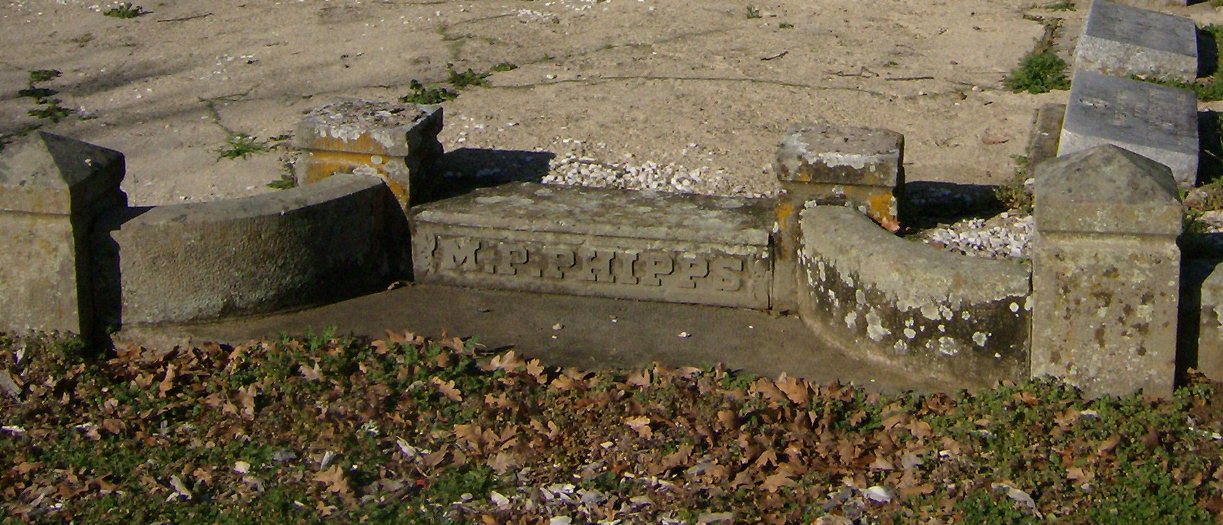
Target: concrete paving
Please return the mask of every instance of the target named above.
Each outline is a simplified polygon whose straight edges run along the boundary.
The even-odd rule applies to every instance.
[[[196,344],[206,341],[235,343],[260,338],[321,332],[332,326],[337,333],[382,337],[386,330],[408,330],[424,336],[471,336],[489,349],[514,349],[521,355],[537,357],[549,364],[596,369],[647,366],[657,362],[670,366],[707,366],[720,362],[731,368],[774,377],[783,372],[823,384],[835,380],[885,392],[904,390],[932,391],[960,389],[958,382],[937,379],[844,354],[810,331],[797,317],[776,316],[753,310],[598,298],[468,289],[437,285],[415,285],[296,312],[213,323],[153,328],[126,328],[114,336],[117,341],[151,345]]]

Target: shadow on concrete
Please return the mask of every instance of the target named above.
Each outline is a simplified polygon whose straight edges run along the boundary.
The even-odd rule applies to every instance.
[[[940,224],[971,218],[987,218],[998,214],[1008,209],[995,195],[996,185],[960,184],[945,182],[923,181],[907,182],[905,189],[905,227],[918,230],[934,227]]]
[[[438,179],[437,185],[433,188],[426,200],[432,201],[441,200],[467,193],[479,188],[499,185],[511,182],[540,182],[548,174],[550,161],[555,157],[555,153],[544,151],[533,151],[461,148],[445,154],[432,168]]]
[[[796,317],[778,316],[759,311],[706,306],[489,290],[418,284],[302,311],[196,325],[125,329],[119,336],[123,341],[157,347],[215,342],[234,343],[283,335],[317,334],[333,328],[335,333],[384,338],[386,330],[408,331],[429,337],[470,337],[488,350],[514,349],[521,355],[538,358],[548,364],[593,369],[645,368],[656,362],[669,366],[709,366],[720,362],[731,368],[775,377],[782,372],[820,383],[838,381],[858,384],[873,390],[892,391],[912,389],[923,391],[948,390],[972,387],[972,381],[954,384],[837,351]]]

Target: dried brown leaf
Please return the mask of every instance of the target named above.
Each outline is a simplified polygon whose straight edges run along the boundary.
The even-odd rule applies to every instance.
[[[652,438],[653,432],[650,426],[651,422],[650,418],[646,416],[633,416],[624,418],[624,423],[644,438]]]

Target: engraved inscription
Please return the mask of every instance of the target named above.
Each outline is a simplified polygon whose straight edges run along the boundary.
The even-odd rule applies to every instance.
[[[556,280],[578,280],[586,282],[726,292],[739,292],[743,287],[748,267],[747,256],[713,253],[689,253],[659,250],[618,250],[609,248],[491,240],[466,237],[438,236],[434,256],[438,272],[483,273],[494,275]]]

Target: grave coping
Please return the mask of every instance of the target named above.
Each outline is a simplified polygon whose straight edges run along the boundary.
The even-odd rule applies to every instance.
[[[773,201],[768,199],[733,198],[645,191],[559,186],[534,183],[513,183],[495,187],[480,189],[461,196],[416,207],[413,214],[416,220],[462,226],[536,232],[554,232],[571,234],[685,242],[702,242],[732,245],[768,246],[770,240]]]

